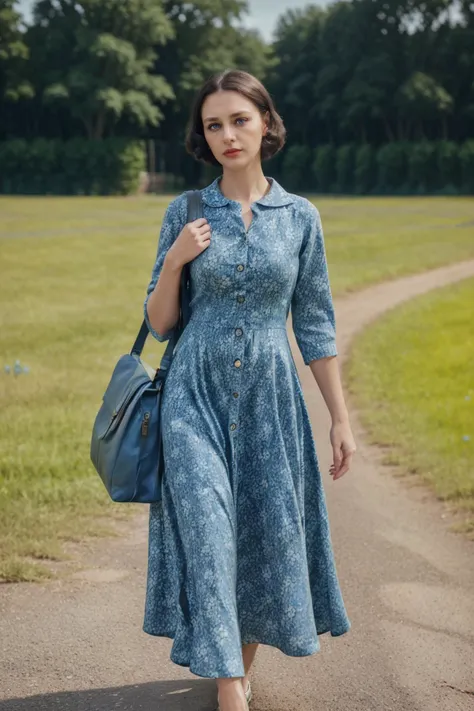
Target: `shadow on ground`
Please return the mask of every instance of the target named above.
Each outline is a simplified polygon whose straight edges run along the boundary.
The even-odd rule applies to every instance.
[[[198,711],[213,711],[216,707],[217,694],[215,681],[211,679],[190,679],[186,680],[164,681],[109,688],[43,694],[22,698],[6,699],[0,702],[0,711],[51,711],[55,709],[62,711]]]

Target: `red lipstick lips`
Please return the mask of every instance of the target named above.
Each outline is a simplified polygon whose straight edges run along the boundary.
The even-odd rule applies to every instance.
[[[229,149],[224,152],[224,155],[229,156],[235,156],[239,154],[241,149]]]

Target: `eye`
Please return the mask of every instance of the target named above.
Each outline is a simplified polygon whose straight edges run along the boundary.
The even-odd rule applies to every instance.
[[[219,124],[217,123],[212,123],[207,126],[208,130],[213,130],[212,127],[215,126],[219,126]]]
[[[237,123],[239,121],[243,121],[244,123],[248,121],[249,120],[245,117],[240,117],[236,119]]]

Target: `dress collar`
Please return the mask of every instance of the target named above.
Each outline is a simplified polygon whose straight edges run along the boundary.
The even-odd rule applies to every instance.
[[[274,207],[278,207],[290,204],[294,202],[294,198],[272,177],[265,176],[271,184],[270,190],[262,197],[254,202],[260,205]],[[239,201],[232,200],[224,195],[220,188],[221,175],[216,178],[213,182],[201,190],[203,202],[212,207],[221,207],[229,204],[240,205]]]

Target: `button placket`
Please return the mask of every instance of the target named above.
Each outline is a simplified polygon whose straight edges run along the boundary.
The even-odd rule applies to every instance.
[[[236,271],[243,276],[241,277],[244,278],[243,275],[245,269],[245,265],[243,262],[239,262],[236,266]],[[246,294],[241,291],[237,294],[237,302],[241,304],[243,304],[244,303],[246,299],[245,295]]]
[[[243,349],[244,345],[242,337],[244,332],[242,328],[236,324],[234,328],[234,345],[238,347],[234,349],[234,357],[232,365],[234,375],[232,379],[231,392],[230,431],[238,431],[238,423],[239,403],[241,379],[243,371]],[[248,244],[245,239],[242,257],[235,265],[235,269],[238,274],[236,283],[237,287],[236,299],[238,312],[242,311],[242,319],[246,311],[244,305],[246,301],[245,287],[246,263]]]
[[[231,406],[231,421],[230,428],[234,433],[238,428],[238,416],[239,408],[240,386],[243,369],[243,348],[244,346],[242,337],[244,332],[241,327],[236,325],[234,328],[234,343],[237,347],[234,351],[234,360],[232,366],[234,373],[234,379],[231,388],[233,408]],[[242,288],[238,286],[238,292],[236,296],[236,300],[238,304],[245,304],[245,294]],[[245,263],[239,262],[235,267],[237,272],[243,277],[245,270]],[[240,277],[237,283],[240,284]]]
[[[230,414],[231,418],[230,430],[234,431],[238,429],[238,417],[239,407],[238,400],[240,393],[240,387],[243,368],[243,362],[242,353],[237,352],[242,350],[243,344],[241,341],[241,336],[235,335],[235,341],[240,341],[241,348],[238,348],[231,366],[234,372],[234,376],[232,379],[231,390],[233,407],[232,405]],[[237,327],[234,331],[235,334],[239,333],[243,334],[243,330]]]

